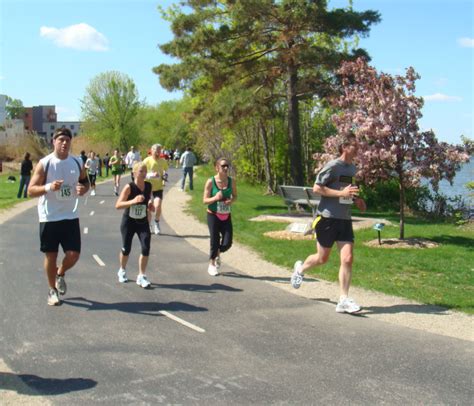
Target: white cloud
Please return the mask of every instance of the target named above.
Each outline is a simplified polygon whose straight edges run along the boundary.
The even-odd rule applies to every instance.
[[[425,101],[434,101],[449,102],[453,102],[462,101],[462,98],[457,96],[451,96],[440,93],[436,93],[432,95],[430,95],[422,96]]]
[[[106,51],[108,50],[108,39],[101,33],[91,26],[85,23],[81,23],[79,24],[73,25],[63,28],[59,28],[42,26],[40,29],[40,36],[52,40],[58,47],[77,49],[77,50]]]
[[[474,38],[462,37],[457,40],[458,44],[462,47],[474,48]]]

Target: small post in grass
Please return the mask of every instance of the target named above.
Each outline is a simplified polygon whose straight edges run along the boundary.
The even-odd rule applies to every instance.
[[[380,246],[381,244],[381,232],[383,229],[385,224],[383,223],[376,223],[372,228],[378,232],[378,240]]]

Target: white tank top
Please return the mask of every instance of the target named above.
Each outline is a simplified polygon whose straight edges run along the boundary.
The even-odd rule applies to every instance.
[[[49,222],[70,219],[75,219],[79,217],[78,208],[78,196],[76,192],[76,188],[80,175],[80,170],[82,167],[82,160],[69,155],[66,159],[62,160],[57,158],[54,152],[40,160],[44,170],[47,168],[46,180],[46,184],[56,180],[64,180],[60,190],[56,191],[50,191],[39,198],[38,207],[39,222]]]

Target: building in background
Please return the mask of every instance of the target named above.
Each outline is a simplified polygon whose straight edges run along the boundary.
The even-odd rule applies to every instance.
[[[71,132],[74,138],[75,137],[80,134],[80,128],[81,122],[77,121],[57,121],[55,122],[44,122],[42,127],[41,136],[49,143],[51,143],[53,135],[56,129],[61,128],[68,128]]]
[[[3,128],[6,118],[6,95],[4,95],[0,94],[0,126],[2,126]]]

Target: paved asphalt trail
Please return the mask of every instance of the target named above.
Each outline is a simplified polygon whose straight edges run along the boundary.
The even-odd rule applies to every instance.
[[[81,229],[88,228],[88,233],[83,235],[83,249],[80,261],[67,275],[68,291],[61,306],[52,308],[46,304],[47,289],[39,246],[36,207],[2,224],[0,239],[0,304],[2,311],[0,326],[0,357],[12,372],[0,372],[0,384],[7,385],[15,373],[31,390],[31,395],[58,405],[82,405],[98,403],[107,405],[204,404],[471,404],[474,395],[472,381],[473,362],[472,343],[400,327],[361,317],[336,314],[334,308],[287,293],[226,267],[224,275],[214,278],[207,275],[207,257],[177,235],[162,221],[163,235],[153,236],[148,272],[153,288],[142,290],[133,281],[122,285],[117,282],[118,253],[121,244],[119,225],[122,213],[113,208],[115,201],[110,184],[98,185],[98,196],[81,199]],[[128,269],[129,279],[136,277],[139,243],[135,238]],[[165,311],[204,330],[200,332],[167,317],[160,311]],[[170,182],[175,182],[180,172],[172,170]],[[106,266],[100,266],[92,256],[97,254]]]

